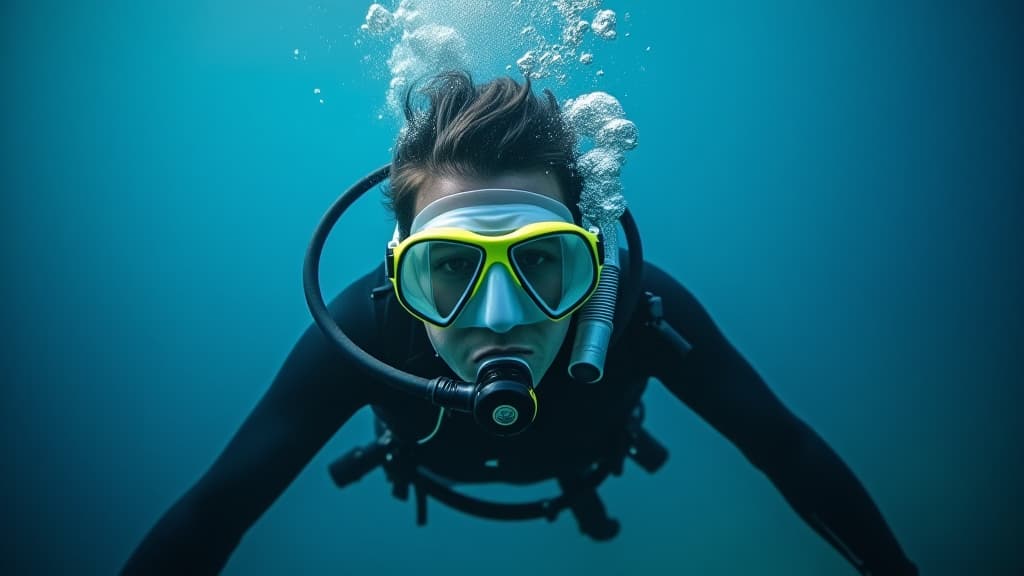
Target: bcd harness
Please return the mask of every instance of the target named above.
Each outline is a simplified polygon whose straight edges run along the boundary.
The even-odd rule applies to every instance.
[[[376,416],[377,439],[364,446],[352,449],[329,466],[331,476],[337,487],[342,488],[360,479],[378,467],[382,467],[392,486],[392,495],[403,501],[408,500],[410,485],[415,493],[417,525],[425,525],[427,495],[466,514],[497,520],[522,520],[543,518],[553,522],[564,509],[569,508],[576,519],[581,532],[598,541],[609,540],[619,532],[619,522],[608,516],[604,505],[597,493],[597,487],[610,475],[621,475],[627,456],[649,473],[655,473],[668,458],[668,450],[643,428],[644,409],[639,399],[629,416],[624,430],[608,448],[606,455],[598,459],[586,470],[562,473],[556,478],[562,493],[558,496],[525,503],[503,503],[481,500],[458,492],[418,464],[413,448],[415,443],[397,437],[380,418]],[[692,346],[663,320],[661,298],[645,291],[646,306],[639,306],[637,310],[646,313],[642,323],[673,345],[683,357]],[[375,289],[371,295],[376,305],[377,318],[390,318],[386,304],[393,293],[390,285]],[[646,382],[640,381],[636,386],[644,386]]]

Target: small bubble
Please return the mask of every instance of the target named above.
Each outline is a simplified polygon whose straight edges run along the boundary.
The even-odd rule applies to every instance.
[[[594,18],[591,24],[591,30],[598,36],[606,40],[614,40],[616,36],[616,16],[614,11],[610,10],[600,10]]]
[[[521,71],[525,73],[534,69],[537,64],[537,58],[533,51],[527,51],[524,55],[517,60],[516,64]]]
[[[314,94],[320,94],[321,92],[320,88],[314,88],[313,91]]]
[[[651,46],[647,46],[644,50],[648,52],[651,51]]]
[[[395,26],[397,14],[392,14],[379,4],[375,3],[370,6],[365,18],[365,23],[360,26],[361,30],[372,35],[380,36],[388,32]],[[404,10],[400,9],[404,16]]]
[[[603,69],[601,69],[596,71],[596,75],[599,76],[603,76],[605,73]]]
[[[319,103],[321,104],[325,104],[323,103],[325,102],[323,98],[319,99]]]

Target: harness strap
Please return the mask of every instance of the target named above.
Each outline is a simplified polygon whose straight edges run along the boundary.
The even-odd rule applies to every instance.
[[[553,522],[566,507],[571,510],[578,523],[581,532],[598,541],[612,539],[619,531],[619,521],[609,517],[596,489],[611,474],[620,475],[627,456],[649,473],[657,471],[667,459],[668,451],[643,428],[644,408],[639,400],[629,419],[625,433],[610,451],[609,456],[598,461],[587,471],[577,474],[565,474],[557,478],[562,494],[557,497],[522,503],[500,503],[481,500],[457,492],[416,465],[415,459],[379,418],[376,423],[379,434],[375,441],[363,447],[353,449],[329,466],[329,470],[336,485],[342,487],[357,481],[378,466],[383,467],[392,485],[392,496],[407,501],[410,484],[415,490],[417,525],[426,525],[428,495],[452,508],[471,515],[500,520],[522,520],[542,518]],[[645,291],[646,309],[645,325],[670,342],[684,355],[693,347],[670,326],[663,322],[661,298]],[[387,319],[397,316],[388,309],[393,299],[390,284],[372,290],[371,298],[374,302],[379,334],[395,334]],[[405,345],[406,352],[411,342],[407,333]],[[383,349],[395,349],[395,342]]]
[[[574,494],[569,503],[570,508],[577,521],[580,531],[597,541],[608,541],[619,533],[620,525],[618,521],[608,516],[604,505],[596,491],[596,485],[585,483],[581,477],[571,476],[560,476],[558,481],[564,495]]]
[[[392,483],[392,496],[407,501],[410,484],[415,492],[417,525],[426,525],[427,495],[463,513],[496,520],[525,520],[543,518],[553,522],[566,507],[570,509],[577,521],[581,532],[598,541],[612,539],[619,531],[619,522],[608,516],[604,505],[597,493],[597,487],[612,474],[620,475],[625,457],[632,459],[648,472],[654,473],[667,459],[668,451],[642,428],[643,409],[641,404],[632,414],[626,436],[629,440],[608,459],[601,459],[585,473],[560,475],[557,480],[562,491],[560,496],[523,503],[500,503],[482,500],[457,492],[416,465],[413,458],[404,452],[403,443],[395,438],[381,421],[377,425],[383,430],[377,440],[363,447],[353,449],[330,466],[331,477],[340,488],[360,479],[378,466],[383,467],[387,477]]]

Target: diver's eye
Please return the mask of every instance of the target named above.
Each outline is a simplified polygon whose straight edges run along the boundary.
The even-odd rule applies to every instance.
[[[559,253],[543,247],[539,247],[521,248],[516,250],[514,256],[517,264],[522,270],[531,269],[535,269],[555,265],[559,265],[561,258]]]
[[[548,262],[550,258],[548,254],[539,250],[523,250],[517,255],[520,265],[527,267],[532,267],[541,265]]]
[[[475,269],[476,263],[466,258],[451,257],[441,260],[435,264],[436,269],[447,274],[456,275],[463,275],[472,273]]]

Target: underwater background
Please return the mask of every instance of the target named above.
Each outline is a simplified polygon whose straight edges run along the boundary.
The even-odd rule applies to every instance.
[[[1022,119],[1020,2],[683,3],[604,1],[618,15],[616,39],[588,38],[594,61],[537,81],[562,99],[598,89],[616,96],[640,135],[621,172],[624,193],[643,235],[646,257],[684,282],[786,405],[818,432],[856,473],[923,574],[1022,574],[1019,535],[1023,533],[1021,407]],[[148,2],[107,1],[3,3],[3,26],[2,319],[3,543],[0,571],[6,574],[115,573],[159,516],[203,474],[266,389],[293,343],[311,321],[302,293],[301,268],[306,245],[323,211],[348,185],[388,161],[398,124],[386,103],[395,37],[364,32],[368,1]],[[325,467],[349,448],[372,439],[371,415],[364,409],[332,439],[241,541],[225,574],[343,573],[550,574],[855,574],[854,570],[792,511],[771,484],[730,444],[653,381],[645,398],[648,429],[671,449],[668,464],[652,477],[631,463],[599,491],[623,531],[610,544],[582,537],[569,513],[554,522],[499,523],[461,515],[431,500],[428,527],[416,528],[414,504],[394,500],[380,470],[339,492]],[[504,0],[500,2],[422,3],[430,18],[469,30],[461,57],[479,81],[515,70],[523,47],[505,40],[523,29],[500,14],[529,15],[544,3]],[[377,196],[362,200],[340,223],[324,257],[323,285],[330,296],[378,263],[392,228]],[[523,498],[522,488],[491,492],[509,499]]]

